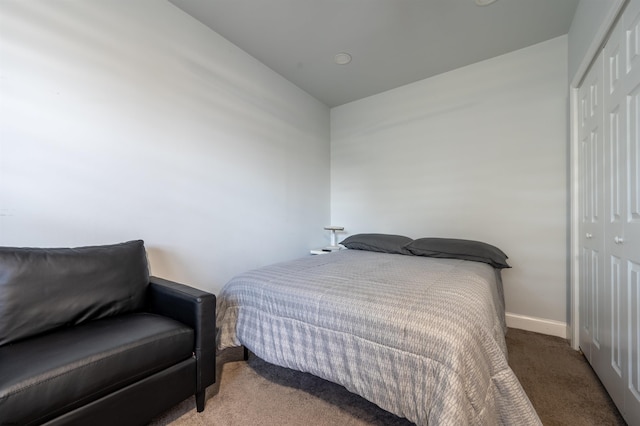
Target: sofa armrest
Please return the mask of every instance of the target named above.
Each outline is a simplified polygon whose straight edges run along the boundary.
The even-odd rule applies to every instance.
[[[151,276],[147,292],[146,311],[174,319],[194,329],[195,346],[194,350],[197,366],[197,391],[202,391],[209,385],[215,382],[216,363],[215,359],[216,321],[216,298],[213,294],[182,284]]]

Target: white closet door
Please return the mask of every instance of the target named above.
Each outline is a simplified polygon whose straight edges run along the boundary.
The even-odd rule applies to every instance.
[[[627,186],[625,196],[627,204],[624,227],[622,233],[617,235],[618,239],[616,246],[623,248],[626,278],[626,315],[628,347],[627,374],[625,386],[624,412],[627,423],[640,425],[640,1],[631,1],[623,16],[624,36],[626,47],[626,56],[624,83],[627,111],[626,119],[627,157]]]
[[[602,321],[605,319],[602,314],[602,307],[605,302],[603,251],[603,214],[604,158],[602,114],[603,55],[601,53],[591,69],[579,91],[580,107],[579,127],[581,176],[581,210],[580,261],[581,265],[580,282],[580,347],[587,358],[594,366],[602,363],[605,357],[602,352]]]
[[[626,420],[631,425],[640,425],[640,0],[631,0],[600,54],[594,62],[578,92],[580,110],[578,114],[580,213],[579,239],[580,247],[580,346]]]
[[[625,254],[617,236],[623,235],[627,208],[627,140],[626,136],[627,110],[624,79],[626,59],[626,47],[622,25],[617,25],[611,35],[604,49],[604,88],[603,104],[604,112],[605,198],[604,243],[605,263],[605,309],[602,314],[607,316],[604,323],[606,339],[603,340],[604,350],[609,358],[594,368],[617,406],[622,411],[624,407],[624,379],[627,369],[627,360],[625,328],[626,294]]]

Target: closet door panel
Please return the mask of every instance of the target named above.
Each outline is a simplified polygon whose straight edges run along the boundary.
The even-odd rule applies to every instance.
[[[601,54],[579,91],[580,107],[579,127],[581,172],[580,215],[581,220],[580,229],[581,267],[580,282],[580,346],[587,359],[593,363],[601,359],[600,351],[602,345],[601,306],[605,301],[603,286],[604,281],[602,228],[603,204],[603,181],[604,165],[602,137],[603,130],[602,119],[602,72],[603,60]]]
[[[605,272],[604,239],[605,200],[604,181],[605,171],[603,109],[604,77],[604,55],[601,51],[583,85],[585,93],[584,123],[582,132],[585,160],[584,183],[585,187],[584,202],[582,249],[585,264],[584,275],[584,284],[587,290],[580,304],[587,304],[587,321],[581,342],[582,350],[596,371],[605,369],[609,359],[608,355],[607,330],[608,316]]]
[[[626,277],[624,267],[624,252],[622,246],[616,243],[614,236],[622,234],[625,224],[627,200],[625,196],[627,183],[626,170],[626,101],[624,80],[625,72],[625,46],[622,27],[617,25],[604,49],[604,88],[603,107],[605,171],[604,180],[605,215],[603,240],[606,260],[605,269],[605,290],[606,308],[603,313],[608,319],[603,323],[605,336],[603,340],[608,360],[594,367],[605,387],[618,407],[622,412],[624,400],[624,378],[627,368],[626,326],[624,328],[626,301],[625,294]]]
[[[618,240],[618,246],[623,248],[626,265],[627,294],[626,313],[628,356],[623,415],[629,424],[640,424],[640,1],[631,1],[623,15],[624,37],[626,45],[626,57],[624,83],[624,90],[626,97],[626,136],[627,142],[626,161],[627,175],[625,197],[627,204],[623,231]]]

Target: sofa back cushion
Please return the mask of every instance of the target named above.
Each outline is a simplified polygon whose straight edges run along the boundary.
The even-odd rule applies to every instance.
[[[74,325],[91,320],[139,310],[143,307],[146,289],[149,282],[148,266],[143,241],[139,240],[114,245],[71,248],[22,248],[0,247],[0,346],[59,327]]]

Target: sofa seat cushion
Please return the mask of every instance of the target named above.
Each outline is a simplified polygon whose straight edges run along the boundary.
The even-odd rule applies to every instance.
[[[191,357],[194,345],[193,329],[169,318],[147,313],[135,313],[97,320],[0,347],[0,418],[10,423],[21,424],[35,421],[42,422],[94,400]]]

